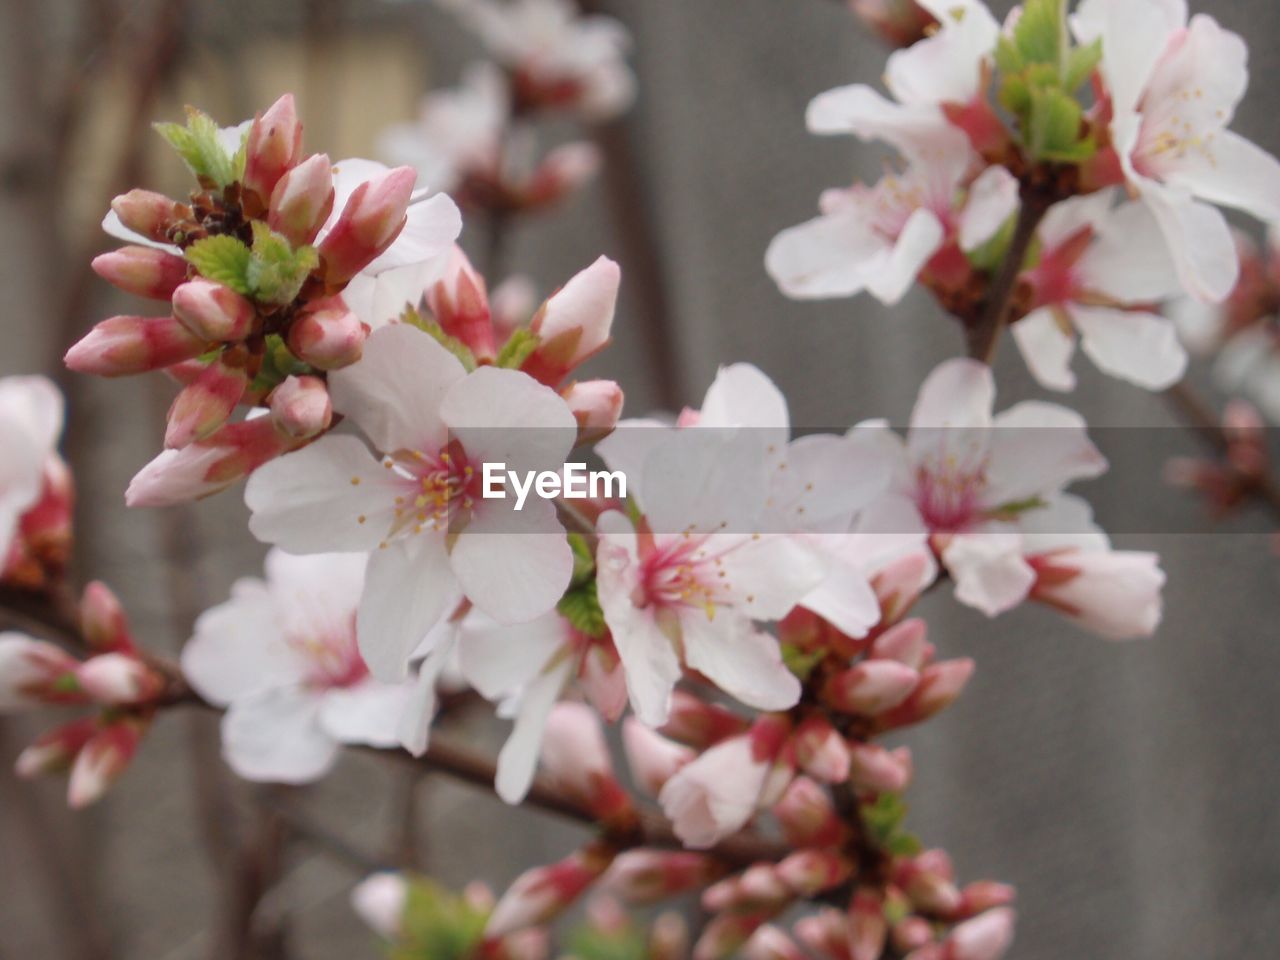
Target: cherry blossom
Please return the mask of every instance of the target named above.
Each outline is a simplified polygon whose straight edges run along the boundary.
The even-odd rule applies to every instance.
[[[206,700],[226,708],[222,729],[224,758],[239,775],[252,780],[302,784],[323,776],[335,763],[341,743],[394,747],[413,688],[411,681],[388,685],[373,678],[359,653],[356,636],[356,609],[363,587],[366,558],[359,554],[323,554],[301,557],[272,550],[266,558],[266,580],[244,579],[235,583],[231,599],[203,613],[182,656],[182,672]]]
[[[519,471],[559,469],[575,439],[576,423],[558,395],[520,372],[484,366],[468,374],[461,362],[429,335],[407,323],[374,332],[359,363],[329,375],[335,409],[357,423],[382,455],[378,459],[356,437],[329,435],[256,471],[245,491],[253,534],[292,552],[372,551],[358,619],[361,650],[375,676],[392,681],[404,677],[409,659],[432,627],[464,597],[500,623],[527,622],[550,610],[563,594],[572,570],[572,557],[551,501],[531,496],[521,512],[514,509],[514,498],[484,499],[481,495],[481,464],[492,460]]]
[[[1013,337],[1039,383],[1055,390],[1072,390],[1076,382],[1070,367],[1077,330],[1083,351],[1105,372],[1151,390],[1164,389],[1182,377],[1187,358],[1172,321],[1139,305],[1155,303],[1173,297],[1181,288],[1155,219],[1145,204],[1129,202],[1113,210],[1110,191],[1064,201],[1050,210],[1037,234],[1042,248],[1038,263],[1022,275],[1033,291],[1033,310],[1012,326]]]
[[[19,532],[23,516],[38,505],[47,484],[48,472],[52,464],[60,464],[56,449],[63,427],[63,398],[52,382],[44,377],[0,377],[0,448],[5,452],[0,459],[0,569],[4,568]]]
[[[1270,222],[1280,218],[1280,162],[1228,128],[1247,87],[1247,51],[1243,40],[1203,13],[1189,19],[1186,0],[1083,0],[1072,21],[1081,42],[1102,39],[1102,72],[1109,100],[1111,141],[1123,179],[1152,210],[1171,251],[1185,289],[1196,298],[1218,302],[1229,294],[1239,273],[1235,250],[1226,220],[1211,203],[1241,209]]]

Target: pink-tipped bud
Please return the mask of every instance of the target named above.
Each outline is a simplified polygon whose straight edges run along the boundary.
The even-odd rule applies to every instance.
[[[878,599],[882,613],[881,624],[886,625],[895,623],[902,618],[920,596],[930,571],[935,569],[935,563],[928,554],[922,551],[900,558],[879,572],[872,580],[872,587]]]
[[[778,863],[775,869],[776,876],[798,897],[811,898],[820,892],[834,888],[844,882],[853,873],[853,864],[844,856],[834,851],[810,849],[796,852]]]
[[[788,787],[781,799],[773,806],[772,811],[779,823],[788,842],[795,847],[834,847],[841,842],[846,832],[827,792],[814,781],[806,777],[797,777]]]
[[[965,886],[962,891],[962,904],[960,910],[965,916],[972,916],[997,907],[1009,906],[1016,901],[1016,889],[1007,884],[990,881],[976,881]]]
[[[136,753],[147,724],[135,718],[124,718],[98,731],[78,754],[72,766],[68,787],[68,803],[74,809],[82,809],[98,801],[123,774]]]
[[[132,705],[147,702],[161,692],[164,687],[164,680],[137,658],[123,653],[107,653],[92,658],[80,665],[76,673],[80,686],[95,702],[110,706]]]
[[[715,864],[704,855],[692,852],[637,849],[620,854],[611,867],[604,881],[606,888],[615,895],[631,903],[645,904],[676,896],[703,885],[715,874]]]
[[[518,930],[548,922],[572,905],[608,868],[616,853],[606,844],[596,843],[584,848],[558,863],[528,870],[513,882],[491,913],[485,931],[486,939],[498,939]]]
[[[208,348],[207,340],[196,337],[173,317],[116,316],[100,322],[68,351],[64,359],[67,367],[77,372],[108,377],[136,374],[167,366],[198,356]]]
[[[172,225],[182,217],[180,204],[161,194],[141,189],[135,189],[112,199],[111,207],[124,227],[156,242],[168,242],[168,232]]]
[[[793,925],[793,931],[798,939],[814,953],[821,957],[830,958],[843,958],[848,956],[849,923],[845,913],[830,908],[799,918]]]
[[[409,891],[408,884],[403,875],[392,872],[381,872],[369,876],[355,887],[351,895],[352,906],[361,919],[378,935],[388,940],[396,939],[401,935]]]
[[[576,275],[562,288],[544,303],[531,322],[530,328],[539,338],[539,345],[520,368],[541,382],[554,386],[559,384],[567,374],[606,346],[609,340],[621,279],[621,271],[616,262],[601,256],[596,262]]]
[[[609,380],[592,380],[570,384],[561,394],[573,414],[578,425],[577,445],[585,445],[597,443],[613,432],[621,415],[624,401],[623,391],[616,382]]]
[[[311,376],[290,376],[271,393],[270,404],[271,416],[277,428],[286,435],[298,439],[309,439],[328,429],[332,421],[332,403],[324,380]]]
[[[249,385],[249,378],[244,368],[227,364],[218,359],[209,364],[196,381],[179,392],[168,412],[164,443],[166,448],[177,449],[209,436],[227,422]]]
[[[485,280],[474,268],[460,247],[455,246],[442,278],[427,289],[425,295],[426,305],[445,333],[463,342],[480,363],[491,362],[496,358],[497,350]]]
[[[334,195],[331,159],[322,153],[309,157],[287,172],[275,186],[270,196],[268,223],[271,229],[284,236],[295,246],[312,243],[332,211]]]
[[[324,281],[332,288],[351,279],[389,247],[399,235],[406,221],[406,213],[416,178],[414,170],[409,167],[398,167],[359,185],[351,195],[336,222],[319,247],[322,260]]]
[[[39,498],[21,514],[7,556],[0,556],[0,579],[13,585],[36,590],[44,589],[63,579],[70,557],[73,539],[74,480],[69,467],[59,455],[53,453],[46,459]]]
[[[1016,920],[1016,913],[1007,906],[990,910],[955,927],[944,942],[945,960],[999,960],[1004,956],[1012,942]]]
[[[729,877],[710,886],[703,892],[701,903],[704,910],[715,913],[731,910],[745,910],[779,906],[792,899],[792,892],[785,882],[780,878],[773,864],[762,863],[753,865],[738,875]]]
[[[286,436],[276,429],[271,418],[263,416],[237,423],[229,423],[204,440],[197,441],[179,450],[165,450],[139,471],[132,480],[125,494],[126,503],[131,507],[168,506],[201,498],[217,492],[244,478],[264,463],[305,443]]]
[[[558,202],[584,185],[596,176],[601,166],[600,150],[593,144],[585,142],[574,142],[557,147],[547,154],[523,191],[522,202],[529,207],[544,207]]]
[[[135,648],[124,610],[115,594],[101,581],[92,581],[84,588],[80,605],[80,620],[83,634],[86,642],[92,650],[102,653],[116,652],[131,653]]]
[[[825,717],[813,716],[801,723],[794,734],[793,741],[796,762],[801,770],[818,781],[826,783],[842,783],[848,779],[850,770],[850,748],[846,741]]]
[[[264,203],[284,174],[296,164],[301,151],[302,126],[298,119],[292,94],[284,94],[263,113],[255,118],[247,140],[245,169],[242,181],[244,187],[257,193]]]
[[[766,924],[758,929],[745,944],[741,953],[744,960],[807,960],[806,956],[796,943],[780,928],[771,924]]]
[[[48,703],[70,703],[83,702],[84,696],[75,678],[78,662],[56,646],[18,633],[0,633],[0,713],[12,712]]]
[[[291,324],[287,338],[288,347],[295,356],[321,370],[336,370],[354,363],[360,358],[368,331],[353,311],[348,309],[340,297],[334,296],[315,302]]]
[[[922,619],[910,619],[897,624],[875,638],[868,654],[875,659],[897,661],[919,671],[925,664],[930,646],[927,641],[927,625]]]
[[[877,716],[903,703],[909,697],[920,681],[920,674],[912,667],[894,660],[866,660],[831,677],[823,687],[823,697],[835,710],[866,716]]]
[[[895,47],[906,48],[927,37],[931,29],[936,27],[936,20],[914,0],[849,0],[850,9],[860,18],[886,43]]]
[[[686,691],[678,690],[673,693],[668,723],[660,729],[663,734],[698,749],[702,749],[743,732],[749,727],[748,721],[722,706],[705,702]]]
[[[772,910],[753,912],[729,912],[717,914],[705,927],[693,950],[693,960],[720,960],[731,956],[742,947],[761,925],[771,918]]]
[[[689,951],[690,939],[688,924],[681,915],[673,911],[665,911],[655,919],[651,929],[647,954],[648,960],[686,960]]]
[[[932,925],[922,917],[913,915],[904,918],[893,925],[890,935],[895,949],[901,954],[907,954],[920,949],[933,942],[934,938]]]
[[[541,747],[541,767],[548,781],[560,791],[569,795],[592,811],[597,819],[606,821],[628,814],[632,809],[628,796],[613,775],[611,759],[598,715],[589,707],[581,703],[567,701],[556,704],[547,719]]]
[[[127,246],[117,250],[102,254],[94,258],[91,263],[93,270],[101,277],[123,291],[152,299],[168,300],[179,285],[187,280],[188,264],[184,259],[167,251],[141,246]]]
[[[636,785],[651,796],[656,796],[668,780],[683,766],[697,756],[692,749],[664,737],[646,726],[633,717],[629,717],[622,723],[623,744],[628,764]]]
[[[880,960],[886,943],[888,932],[888,923],[885,915],[883,893],[874,887],[858,887],[849,905],[849,950],[850,960]]]
[[[860,789],[877,793],[900,793],[909,786],[913,771],[911,754],[909,748],[901,747],[891,751],[873,743],[858,743],[853,746],[850,778],[853,784]]]
[[[180,286],[172,296],[173,315],[192,333],[206,341],[236,342],[242,340],[252,332],[257,311],[249,300],[224,285],[201,278],[196,278]]]
[[[913,859],[898,861],[895,868],[894,881],[916,908],[921,912],[943,916],[952,916],[961,905],[961,895],[953,881],[953,873],[950,862],[943,851],[925,851]]]
[[[59,727],[44,734],[20,753],[15,764],[15,772],[21,779],[33,779],[40,776],[67,771],[86,744],[98,730],[96,718],[85,717]]]
[[[923,721],[947,708],[957,699],[967,685],[975,669],[975,662],[967,657],[930,664],[920,673],[920,682],[905,701],[897,707],[879,716],[880,724],[886,728],[898,727]]]
[[[904,960],[946,960],[946,952],[942,944],[936,943],[928,943],[910,953]]]

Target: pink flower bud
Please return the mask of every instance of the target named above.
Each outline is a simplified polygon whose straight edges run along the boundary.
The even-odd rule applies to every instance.
[[[912,859],[898,861],[895,868],[894,880],[918,911],[945,916],[953,915],[961,903],[961,896],[952,879],[953,874],[949,858],[941,851],[927,851]]]
[[[888,926],[884,911],[884,900],[882,892],[872,887],[858,887],[849,905],[849,948],[850,960],[880,960],[887,940]]]
[[[165,450],[135,475],[124,495],[129,506],[168,506],[196,499],[216,493],[248,475],[264,463],[306,443],[280,434],[269,417],[264,416],[241,422],[226,424],[206,439],[197,441],[179,450]]]
[[[823,891],[831,889],[844,882],[853,873],[853,864],[845,857],[835,851],[811,849],[796,852],[778,863],[774,872],[793,894],[801,898],[810,898]]]
[[[397,939],[402,932],[404,915],[408,897],[408,884],[402,874],[391,872],[382,872],[369,876],[355,887],[351,895],[352,906],[364,922],[378,935],[389,940]]]
[[[443,277],[425,291],[427,307],[446,334],[456,338],[469,347],[478,362],[492,362],[496,357],[495,332],[492,321],[485,280],[473,267],[463,251],[455,245]]]
[[[128,246],[100,255],[92,259],[92,268],[101,277],[125,292],[158,300],[168,300],[176,288],[187,280],[188,264],[184,259],[169,252],[142,246]]]
[[[807,774],[820,782],[829,783],[841,783],[848,779],[850,768],[850,746],[825,717],[813,716],[801,723],[793,737],[796,763]]]
[[[161,194],[141,189],[135,189],[113,199],[110,206],[126,228],[157,242],[168,242],[168,232],[172,225],[181,218],[180,204]]]
[[[705,884],[714,873],[715,865],[704,855],[692,852],[638,849],[621,853],[613,863],[603,883],[609,891],[631,903],[644,904],[676,896]]]
[[[693,750],[666,738],[641,723],[632,716],[623,721],[623,743],[627,761],[636,785],[652,796],[656,796],[665,784],[677,771],[696,756]]]
[[[39,498],[21,514],[7,557],[0,555],[0,580],[32,589],[42,589],[63,578],[70,557],[75,489],[70,469],[59,455],[53,453],[46,459]]]
[[[601,166],[600,150],[593,144],[586,142],[573,142],[556,147],[547,154],[524,189],[522,200],[528,207],[545,207],[558,202],[584,185],[596,176]]]
[[[1162,590],[1165,580],[1157,553],[1101,550],[1096,551],[1064,550],[1028,558],[1038,577],[1030,596],[1057,609],[1105,638],[1119,640],[1150,636],[1159,624],[1162,614]]]
[[[146,722],[130,717],[118,721],[98,731],[79,753],[72,766],[68,788],[68,803],[74,809],[82,809],[98,801],[122,775],[133,758],[147,726]]]
[[[714,913],[730,910],[746,910],[785,904],[793,898],[791,890],[779,876],[773,864],[754,864],[739,875],[729,877],[708,887],[703,893],[701,901],[704,910]]]
[[[922,917],[911,915],[895,923],[891,931],[891,939],[896,950],[903,955],[919,949],[933,942],[934,936],[931,924]]]
[[[80,605],[80,620],[83,634],[88,645],[95,651],[103,653],[115,652],[128,653],[136,649],[123,608],[114,593],[101,581],[93,581],[84,587]]]
[[[67,771],[88,741],[94,736],[98,729],[96,718],[86,717],[71,722],[45,733],[19,755],[15,764],[15,772],[21,779],[33,779],[39,776]]]
[[[0,634],[0,713],[11,712],[47,703],[70,703],[83,702],[84,697],[75,678],[78,662],[53,644],[32,639],[22,634],[10,632]]]
[[[882,613],[881,625],[893,624],[902,618],[920,596],[930,572],[936,569],[934,562],[924,551],[903,556],[879,572],[872,580],[872,587],[878,598]]]
[[[877,717],[881,726],[887,729],[921,722],[944,710],[956,700],[967,685],[975,669],[975,662],[967,657],[930,664],[920,673],[920,681],[909,697],[901,705]]]
[[[913,770],[910,750],[905,747],[890,751],[877,744],[868,743],[853,744],[850,779],[855,786],[861,789],[878,793],[886,792],[899,793],[909,786]]]
[[[317,377],[307,376],[290,376],[271,393],[270,404],[271,416],[276,427],[285,435],[299,439],[309,439],[328,429],[332,421],[332,403],[325,382]]]
[[[548,960],[551,954],[550,945],[550,934],[547,929],[534,927],[518,931],[500,939],[499,941],[486,944],[484,954],[486,960]]]
[[[703,748],[744,732],[749,726],[748,721],[722,706],[705,702],[686,691],[678,690],[673,693],[668,722],[660,731],[667,736],[696,748]]]
[[[293,94],[284,94],[266,111],[255,118],[246,142],[246,162],[242,183],[245,188],[254,191],[265,203],[282,176],[297,163],[301,150],[302,126],[298,119]]]
[[[249,385],[249,378],[244,368],[227,364],[219,359],[209,364],[197,380],[181,390],[168,411],[166,431],[164,441],[166,448],[181,448],[197,440],[204,439],[223,426],[227,422]]]
[[[927,624],[921,619],[912,619],[901,622],[875,638],[870,649],[869,656],[875,659],[895,660],[919,671],[925,664],[930,646],[927,642]]]
[[[547,719],[541,748],[542,769],[549,782],[587,807],[600,819],[609,820],[631,810],[629,798],[613,776],[612,765],[600,720],[595,712],[584,704],[566,701],[555,704]]]
[[[789,936],[777,926],[766,924],[758,929],[745,944],[741,953],[744,960],[807,960],[806,956]]]
[[[841,843],[846,831],[832,804],[829,795],[814,781],[804,776],[795,778],[782,797],[772,808],[774,816],[778,821],[788,842],[794,847],[832,847]]]
[[[116,316],[100,322],[67,352],[64,361],[69,368],[77,372],[108,377],[136,374],[167,366],[196,357],[207,350],[207,341],[196,337],[173,317]]]
[[[270,228],[284,236],[295,246],[312,243],[332,211],[334,195],[331,159],[322,153],[311,156],[284,174],[271,193],[267,221]]]
[[[849,0],[850,9],[859,17],[888,45],[903,48],[908,47],[929,35],[929,29],[936,26],[935,18],[913,0]]]
[[[360,358],[368,330],[340,298],[335,296],[316,301],[291,324],[287,338],[289,348],[295,356],[321,370],[334,370],[350,365]]]
[[[358,186],[353,192],[335,224],[320,245],[324,281],[332,288],[348,281],[374,260],[394,242],[406,223],[406,212],[416,178],[414,170],[409,167],[398,167]]]
[[[616,382],[608,380],[592,380],[570,384],[561,394],[573,414],[578,425],[577,445],[584,445],[597,443],[613,432],[621,415],[624,401],[623,391]]]
[[[139,704],[150,700],[163,690],[164,681],[136,657],[122,653],[106,653],[92,658],[81,664],[76,673],[81,688],[97,703],[110,706]]]
[[[904,960],[946,960],[946,952],[942,945],[935,943],[928,943],[911,952]]]
[[[499,901],[489,918],[485,931],[486,939],[500,938],[521,929],[547,922],[571,906],[608,868],[615,855],[608,845],[596,843],[588,846],[556,864],[530,869],[515,880]]]
[[[962,891],[962,899],[961,912],[969,917],[994,908],[1011,905],[1016,899],[1016,889],[1010,885],[991,881],[979,881],[968,884]]]
[[[693,960],[721,960],[730,956],[740,949],[763,923],[770,919],[772,911],[766,910],[753,912],[730,912],[717,914],[705,927],[693,950]]]
[[[649,960],[685,960],[688,956],[690,936],[687,921],[675,911],[665,911],[655,919],[651,929],[647,956]]]
[[[196,278],[180,286],[172,296],[173,315],[191,332],[205,341],[235,342],[242,340],[252,332],[257,312],[251,302],[226,286],[201,278]]]
[[[945,960],[998,960],[1005,955],[1013,939],[1016,915],[1012,909],[1002,907],[990,910],[953,928],[944,944]]]
[[[827,908],[799,919],[793,924],[793,931],[798,939],[814,953],[822,957],[837,958],[847,957],[849,948],[849,923],[845,914],[834,909]]]
[[[596,262],[576,275],[560,290],[544,303],[531,322],[530,328],[540,339],[539,345],[522,366],[524,371],[545,384],[556,386],[570,372],[606,346],[609,340],[621,278],[621,271],[616,262],[601,256]]]
[[[920,681],[920,674],[912,667],[894,660],[866,660],[831,677],[823,687],[823,697],[835,710],[867,716],[876,716],[901,704],[909,697]]]

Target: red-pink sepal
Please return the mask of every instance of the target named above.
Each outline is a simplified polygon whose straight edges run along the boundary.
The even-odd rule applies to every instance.
[[[624,402],[624,394],[619,384],[610,380],[575,381],[560,392],[578,424],[577,445],[589,445],[599,442],[613,432],[621,416]]]
[[[92,269],[101,277],[119,289],[139,296],[160,300],[168,300],[179,285],[186,281],[189,265],[183,258],[167,251],[150,247],[131,245],[99,255],[91,261]]]
[[[892,710],[878,716],[879,726],[888,729],[918,723],[931,717],[951,705],[959,696],[967,685],[975,669],[974,660],[967,658],[959,658],[931,664],[921,671],[920,681],[907,700]]]
[[[302,126],[298,118],[293,94],[284,94],[263,113],[255,117],[246,142],[245,167],[242,182],[243,187],[256,193],[265,206],[278,182],[298,161],[301,152]]]
[[[55,453],[46,460],[40,498],[20,516],[7,557],[0,557],[0,581],[33,590],[42,590],[63,579],[70,557],[73,540],[73,512],[75,493],[73,476],[65,461]]]
[[[290,351],[298,358],[321,370],[335,370],[349,365],[360,359],[365,341],[369,332],[354,312],[350,310],[339,295],[312,302],[290,325],[287,341]]]
[[[485,279],[474,268],[461,248],[455,245],[449,261],[440,279],[424,291],[426,305],[444,332],[465,344],[479,363],[492,363],[498,354]]]
[[[314,437],[328,429],[332,422],[332,402],[325,382],[317,377],[309,376],[289,376],[273,390],[270,399],[270,414],[277,429],[288,436],[301,440]]]
[[[594,842],[557,863],[528,870],[515,880],[500,899],[489,918],[485,933],[487,939],[501,938],[518,930],[548,922],[572,905],[607,869],[616,855],[616,850],[604,842]]]
[[[850,960],[880,960],[886,944],[889,928],[886,916],[883,892],[875,887],[861,886],[855,892],[849,904],[848,916]]]
[[[999,907],[987,911],[954,927],[943,943],[943,960],[1000,960],[1006,953],[1013,940],[1016,918],[1015,912],[1007,907]]]
[[[876,743],[857,743],[853,745],[850,781],[860,790],[878,793],[900,793],[909,786],[913,772],[911,752],[906,746],[890,751]]]
[[[116,316],[100,322],[67,352],[64,361],[69,368],[80,373],[111,377],[135,374],[173,365],[200,355],[208,348],[208,342],[194,335],[174,317]]]
[[[74,809],[82,809],[98,801],[123,774],[135,755],[150,722],[134,716],[125,716],[100,728],[78,753],[72,765],[68,786],[68,803]]]
[[[839,712],[875,717],[904,703],[919,684],[921,677],[916,669],[896,660],[886,659],[869,659],[830,677],[822,688],[823,701]]]
[[[698,749],[704,749],[731,736],[743,733],[749,726],[749,721],[721,705],[708,703],[685,691],[678,690],[673,693],[668,723],[660,729],[663,734]]]
[[[145,703],[155,698],[165,688],[165,680],[134,655],[116,652],[101,654],[81,663],[75,673],[81,689],[94,701],[105,706],[127,706]]]
[[[335,195],[330,157],[316,153],[286,172],[271,192],[267,218],[268,227],[285,237],[295,246],[312,243],[332,211]]]
[[[406,221],[406,213],[416,179],[415,171],[409,167],[397,167],[361,184],[354,190],[334,225],[319,246],[324,282],[332,289],[340,287],[366,267],[392,244],[399,235]]]
[[[111,206],[124,227],[157,242],[169,242],[168,232],[172,226],[190,212],[170,198],[158,193],[141,189],[135,189],[112,199]]]
[[[33,779],[37,777],[69,770],[79,753],[98,730],[97,720],[93,717],[84,717],[58,727],[43,734],[20,753],[15,763],[15,772],[21,779]]]
[[[715,862],[703,854],[687,851],[636,849],[622,853],[615,859],[604,880],[605,887],[613,894],[631,903],[646,904],[676,896],[702,886],[711,880],[719,871]]]
[[[226,423],[245,394],[250,382],[246,370],[240,366],[233,366],[218,358],[210,363],[195,382],[183,388],[175,398],[168,412],[164,444],[166,448],[174,449],[184,447],[197,440],[206,438]]]
[[[880,626],[885,627],[900,621],[912,607],[923,591],[926,579],[935,567],[931,558],[922,551],[902,557],[886,567],[873,577],[871,584],[879,602],[882,614]]]
[[[772,808],[773,815],[778,821],[789,844],[795,847],[835,847],[842,843],[848,831],[838,816],[827,792],[809,777],[800,776],[795,778]]]
[[[178,286],[172,297],[173,316],[196,337],[204,341],[236,342],[245,339],[253,330],[256,313],[253,303],[225,285],[198,277]]]
[[[624,719],[622,729],[624,750],[633,780],[638,787],[655,798],[667,781],[683,766],[695,758],[696,753],[688,747],[662,736],[633,717]]]
[[[82,634],[89,647],[97,653],[133,653],[136,648],[123,607],[114,593],[102,581],[93,581],[85,586],[81,598],[79,609]]]

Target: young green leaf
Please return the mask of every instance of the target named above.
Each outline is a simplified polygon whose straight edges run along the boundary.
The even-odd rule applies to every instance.
[[[176,150],[187,166],[197,178],[210,181],[218,187],[225,187],[236,180],[235,163],[219,141],[219,129],[215,121],[206,114],[192,107],[187,107],[187,118],[185,126],[174,123],[159,123],[152,125],[157,133]]]
[[[254,221],[252,254],[247,271],[247,279],[255,297],[262,302],[274,304],[288,304],[295,298],[309,275],[319,263],[318,252],[307,244],[294,249],[287,239],[271,230],[262,221]]]
[[[186,248],[184,256],[204,278],[224,285],[242,295],[248,295],[253,291],[249,279],[249,267],[253,252],[238,238],[228,235],[217,235],[200,239]]]

